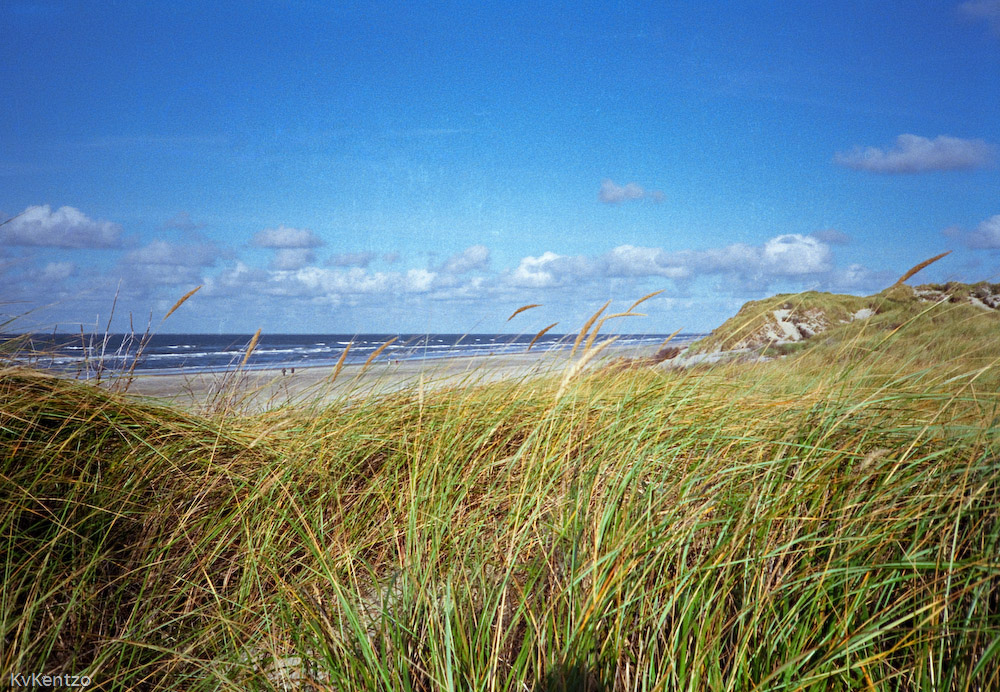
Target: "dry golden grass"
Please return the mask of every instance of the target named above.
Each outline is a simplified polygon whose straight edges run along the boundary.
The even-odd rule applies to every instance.
[[[393,337],[380,346],[371,354],[369,356],[361,368],[360,373],[364,373],[372,362],[388,347],[396,341],[397,341],[398,337]]]
[[[893,285],[899,285],[904,283],[910,278],[928,266],[936,262],[951,253],[951,251],[946,251],[914,266],[900,277]]]
[[[526,351],[530,351],[531,349],[538,340],[540,338],[545,334],[558,325],[558,322],[549,325],[544,328],[537,333],[535,335],[527,347]]]
[[[203,287],[203,285],[199,285],[186,293],[167,311],[163,318],[163,322],[191,297]]]

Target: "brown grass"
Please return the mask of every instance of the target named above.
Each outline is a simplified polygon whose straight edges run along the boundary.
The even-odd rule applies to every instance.
[[[251,355],[257,346],[261,333],[261,329],[259,328],[254,334],[249,343],[244,357],[241,362],[240,368],[245,367]]]
[[[507,320],[508,321],[512,320],[516,316],[520,313],[533,308],[542,306],[540,304],[529,304],[519,308],[513,312]]]
[[[931,264],[941,259],[951,253],[951,251],[947,251],[922,262],[916,265],[900,277],[893,286],[902,284],[907,280]]]
[[[558,325],[558,322],[549,325],[537,333],[529,344],[526,350],[529,351],[539,338],[556,326]]]
[[[363,365],[359,373],[360,374],[364,373],[372,362],[389,346],[396,341],[399,337],[394,337],[383,344],[370,355]]]
[[[202,284],[184,294],[163,317],[164,321],[180,307],[185,302],[204,286]]]
[[[598,311],[594,313],[588,321],[584,324],[576,338],[569,358],[572,358],[576,353],[580,344],[589,331],[590,328],[598,318],[610,304],[612,300],[608,300]]]

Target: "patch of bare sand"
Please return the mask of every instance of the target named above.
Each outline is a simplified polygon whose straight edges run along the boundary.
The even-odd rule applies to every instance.
[[[560,374],[567,363],[569,351],[531,351],[524,353],[376,362],[363,371],[361,365],[345,365],[333,381],[334,366],[296,367],[293,374],[289,368],[284,375],[280,368],[239,373],[192,373],[139,375],[131,384],[128,393],[187,408],[200,409],[232,405],[246,411],[260,411],[287,405],[330,402],[339,399],[382,395],[420,386],[431,388],[473,385],[514,378],[526,378],[549,374]],[[597,363],[621,356],[638,357],[652,355],[656,347],[612,346]]]

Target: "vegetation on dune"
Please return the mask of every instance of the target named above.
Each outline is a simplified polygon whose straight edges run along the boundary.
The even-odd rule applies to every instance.
[[[1000,358],[995,316],[969,304],[903,300],[871,317],[835,327],[790,359],[698,369],[569,369],[573,377],[546,377],[270,411],[253,417],[224,412],[205,417],[19,368],[0,371],[0,562],[3,566],[1,676],[37,672],[87,674],[97,689],[574,690],[988,690],[1000,685]]]
[[[798,294],[781,294],[758,301],[749,301],[731,318],[709,335],[692,345],[692,352],[706,352],[752,348],[759,348],[789,339],[780,327],[774,313],[785,313],[791,322],[802,326],[802,337],[808,338],[833,326],[851,322],[859,311],[872,308],[874,302],[870,299],[849,295],[842,295],[810,291]]]
[[[709,335],[692,345],[690,352],[699,353],[747,349],[760,353],[777,348],[780,355],[782,345],[809,340],[809,347],[821,341],[838,340],[851,337],[859,330],[854,321],[870,321],[870,325],[859,329],[877,329],[912,318],[935,302],[969,306],[976,309],[967,312],[992,312],[1000,316],[1000,285],[984,282],[965,284],[952,282],[947,284],[926,284],[915,288],[899,283],[868,297],[810,291],[797,294],[782,294],[758,301],[749,301],[737,313]],[[824,340],[813,340],[819,334],[824,334]]]

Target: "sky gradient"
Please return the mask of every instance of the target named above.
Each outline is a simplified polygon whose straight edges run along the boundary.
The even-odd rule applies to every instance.
[[[882,289],[914,264],[948,249],[955,252],[920,275],[916,281],[1000,281],[1000,0],[836,3],[749,2],[433,3],[219,2],[130,3],[8,0],[0,5],[0,221],[13,218],[0,228],[0,312],[18,319],[2,329],[105,329],[116,298],[111,330],[144,329],[148,318],[159,333],[531,332],[558,320],[557,332],[572,332],[609,298],[621,310],[649,291],[662,290],[622,332],[709,331],[747,300],[807,289],[866,294]],[[180,296],[200,284],[202,289],[164,323],[161,318]],[[543,306],[505,320],[526,302]]]

